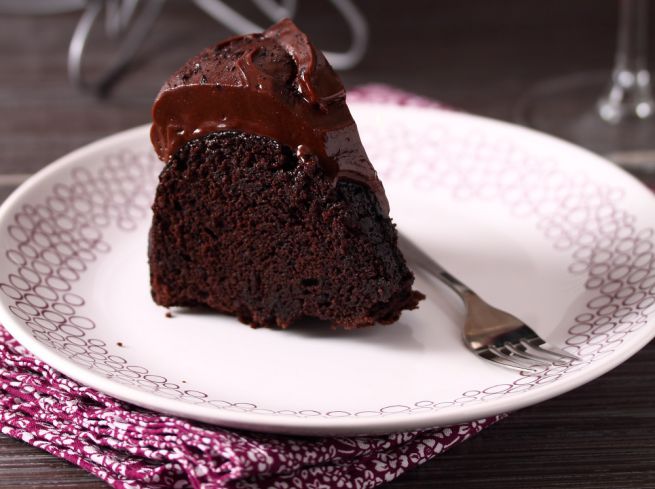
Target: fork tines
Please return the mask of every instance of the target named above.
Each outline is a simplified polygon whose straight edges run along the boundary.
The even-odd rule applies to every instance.
[[[506,341],[500,344],[490,345],[484,350],[478,352],[478,354],[487,360],[500,364],[506,367],[522,371],[539,372],[539,367],[558,366],[564,366],[569,364],[574,361],[580,361],[581,359],[575,355],[555,346],[549,344],[535,334],[532,338],[522,338],[516,341]]]

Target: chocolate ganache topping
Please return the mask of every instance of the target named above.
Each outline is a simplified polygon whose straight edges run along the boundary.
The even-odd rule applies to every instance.
[[[234,130],[267,136],[294,149],[301,159],[315,155],[326,173],[335,180],[348,179],[368,186],[375,194],[383,210],[388,214],[389,208],[383,187],[363,147],[354,121],[346,105],[344,87],[321,52],[316,49],[291,20],[284,19],[262,33],[235,37],[226,40],[192,58],[164,84],[153,105],[153,124],[151,130],[151,140],[160,159],[166,162],[188,141],[216,132]]]

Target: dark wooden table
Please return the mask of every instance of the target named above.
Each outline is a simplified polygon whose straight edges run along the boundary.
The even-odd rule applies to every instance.
[[[367,0],[359,2],[371,22],[371,48],[362,65],[342,75],[348,86],[369,82],[383,82],[439,99],[468,111],[509,120],[519,96],[537,82],[548,77],[586,70],[608,70],[611,63],[616,17],[614,0],[509,0],[493,2],[486,0],[407,1],[403,2]],[[650,345],[610,373],[570,393],[516,413],[489,430],[387,486],[399,489],[427,487],[452,488],[655,488],[655,344]],[[182,2],[170,2],[134,64],[108,99],[102,100],[79,93],[69,85],[65,72],[66,46],[78,15],[71,14],[43,17],[0,16],[0,198],[4,198],[22,179],[72,149],[109,134],[148,121],[150,104],[160,84],[186,57],[227,34],[223,28]],[[25,444],[0,436],[0,488],[31,487],[99,488],[105,485],[77,468]],[[323,48],[338,48],[346,30],[331,21],[325,2],[302,2],[299,22]],[[112,57],[111,47],[97,40],[92,46],[87,69],[98,70]]]

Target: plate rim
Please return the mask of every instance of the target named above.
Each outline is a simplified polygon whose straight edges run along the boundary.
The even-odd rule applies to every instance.
[[[274,433],[310,435],[328,435],[379,434],[437,427],[472,421],[523,408],[560,395],[597,378],[626,361],[655,337],[655,319],[651,319],[648,325],[621,348],[590,366],[541,388],[469,406],[465,409],[445,409],[408,415],[394,414],[372,417],[301,417],[230,411],[213,407],[196,405],[163,397],[118,383],[93,370],[88,369],[67,359],[29,335],[26,328],[14,319],[3,298],[0,302],[0,322],[15,339],[32,354],[65,375],[85,385],[123,401],[157,412],[201,421],[220,426]],[[0,223],[8,222],[16,205],[31,189],[84,158],[118,142],[124,145],[126,139],[142,137],[149,130],[150,124],[144,124],[99,139],[64,155],[35,173],[13,191],[0,207]],[[649,196],[655,207],[655,196],[642,182],[599,155],[556,137],[518,125],[481,116],[428,107],[400,106],[386,103],[356,102],[349,106],[379,110],[436,113],[441,116],[472,120],[476,124],[499,126],[504,130],[525,132],[568,150],[581,151],[588,157],[611,168],[623,177],[630,187],[636,186]]]

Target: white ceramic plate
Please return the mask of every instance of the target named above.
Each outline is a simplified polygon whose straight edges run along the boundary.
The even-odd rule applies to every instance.
[[[655,201],[648,190],[628,175],[593,154],[547,136],[500,122],[439,110],[358,104],[352,107],[366,147],[386,187],[395,223],[434,257],[491,302],[520,316],[544,337],[580,356],[584,361],[525,376],[487,363],[468,352],[460,341],[463,306],[448,291],[418,276],[416,287],[428,296],[417,311],[403,313],[399,323],[349,332],[303,327],[289,330],[253,329],[218,314],[175,312],[172,319],[150,299],[146,251],[151,201],[161,163],[154,158],[145,126],[109,137],[69,154],[32,177],[5,202],[0,211],[0,319],[12,334],[36,355],[72,378],[116,397],[152,409],[217,424],[272,432],[336,434],[389,432],[461,422],[516,409],[550,398],[591,380],[626,360],[655,336]]]

